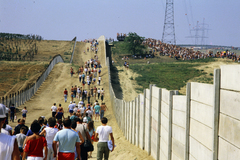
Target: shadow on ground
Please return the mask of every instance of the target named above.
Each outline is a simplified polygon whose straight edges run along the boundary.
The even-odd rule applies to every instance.
[[[110,70],[111,72],[111,81],[112,85],[116,98],[121,99],[123,99],[123,96],[122,89],[120,85],[120,81],[118,72],[119,72],[117,68],[113,65],[112,65]]]

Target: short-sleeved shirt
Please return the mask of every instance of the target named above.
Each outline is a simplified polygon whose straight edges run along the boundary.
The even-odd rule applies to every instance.
[[[16,135],[18,144],[19,147],[23,147],[24,139],[25,141],[26,135],[24,134],[20,133]]]
[[[40,138],[32,140],[28,140],[26,143],[26,145],[24,151],[28,153],[28,156],[37,157],[43,157],[43,147],[46,146],[47,146],[47,142],[44,136],[43,138],[42,135]]]
[[[98,105],[95,105],[94,110],[95,108],[95,112],[100,112],[98,111],[102,108]]]
[[[12,105],[10,108],[11,113],[14,113],[15,109],[14,105],[13,107]]]
[[[97,127],[96,133],[98,133],[99,137],[99,142],[108,142],[109,138],[109,134],[112,133],[112,127],[110,126],[101,126]]]
[[[57,107],[56,106],[52,106],[52,108],[51,106],[52,112],[56,112],[57,111]]]
[[[74,131],[70,129],[64,129],[60,131],[55,135],[53,142],[54,141],[58,141],[59,143],[59,152],[70,153],[74,153],[76,144],[76,142],[80,142],[80,140],[77,132]]]
[[[23,124],[20,124],[18,125],[14,128],[14,133],[15,135],[20,133],[20,131],[21,127],[25,127],[28,133],[28,127]]]

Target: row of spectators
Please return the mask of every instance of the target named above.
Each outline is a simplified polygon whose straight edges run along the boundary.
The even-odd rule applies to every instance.
[[[240,55],[237,56],[236,53],[229,51],[218,52],[215,54],[214,55],[212,51],[209,51],[209,53],[203,53],[199,51],[195,51],[192,49],[184,47],[177,46],[172,44],[163,43],[159,40],[148,38],[143,41],[143,44],[152,49],[153,54],[157,54],[158,51],[160,56],[168,56],[172,58],[185,60],[198,59],[204,58],[204,59],[208,57],[223,58],[225,57],[234,60],[232,61],[236,61],[240,62],[239,59],[240,59]]]

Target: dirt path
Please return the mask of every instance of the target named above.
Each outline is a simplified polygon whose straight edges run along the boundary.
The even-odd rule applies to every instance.
[[[26,105],[28,112],[27,114],[26,125],[29,126],[33,120],[38,118],[40,116],[44,116],[47,118],[51,117],[51,113],[50,109],[53,103],[61,103],[63,107],[65,112],[65,116],[68,116],[67,109],[70,101],[70,97],[68,97],[68,102],[64,102],[63,92],[66,87],[69,91],[72,85],[80,85],[76,74],[71,79],[70,74],[70,70],[71,64],[59,63],[54,68],[48,77],[39,89],[35,96],[34,96],[27,102],[23,105],[19,107],[20,111]],[[102,81],[100,86],[96,86],[99,88],[104,88],[105,92],[105,96],[104,100],[109,109],[105,115],[109,120],[108,125],[112,126],[115,142],[117,146],[114,151],[115,152],[110,153],[110,159],[119,160],[139,160],[154,159],[146,154],[148,152],[143,151],[139,148],[129,143],[124,137],[116,122],[112,109],[110,105],[110,101],[108,81],[108,73],[107,68],[103,63],[102,74]],[[77,46],[74,55],[74,65],[83,65],[82,63],[92,57],[94,53],[83,55],[83,52],[89,44],[82,44]],[[99,47],[98,55],[101,62],[105,60],[104,46],[103,45],[104,41],[101,41]],[[94,157],[89,159],[96,159],[97,143],[94,143],[95,150],[92,155]],[[18,124],[15,122],[9,124],[13,127]],[[100,125],[100,122],[95,122],[95,128]],[[21,114],[17,112],[17,117],[20,118]]]

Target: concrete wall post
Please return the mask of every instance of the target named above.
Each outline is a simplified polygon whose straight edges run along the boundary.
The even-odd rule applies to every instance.
[[[220,106],[220,76],[220,69],[215,69],[214,72],[214,98],[213,111],[214,115],[213,122],[213,158],[211,159],[216,160],[218,159],[218,139],[219,123]]]
[[[168,145],[169,143],[168,150],[168,160],[171,160],[172,154],[172,120],[173,104],[173,96],[175,92],[176,91],[169,91],[169,126],[168,141]]]
[[[191,102],[190,103],[191,99],[191,83],[187,83],[186,94],[186,120],[185,135],[185,152],[184,156],[185,158],[183,159],[188,160],[189,160],[189,143],[190,127],[190,110],[191,106],[190,108]]]

